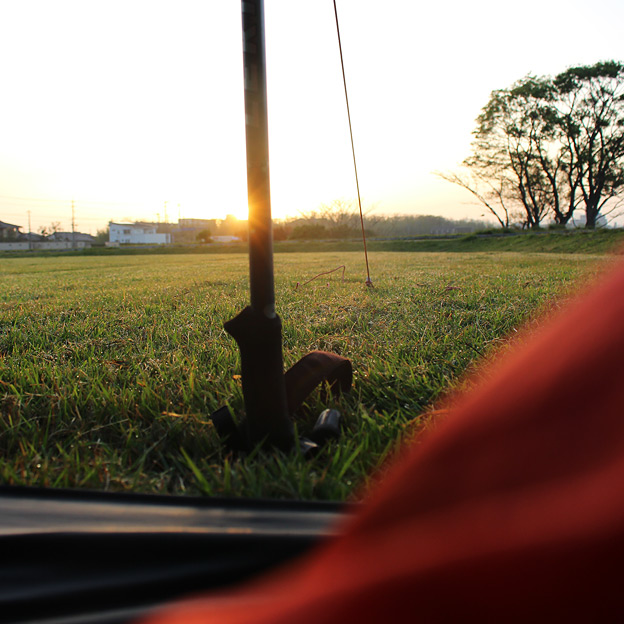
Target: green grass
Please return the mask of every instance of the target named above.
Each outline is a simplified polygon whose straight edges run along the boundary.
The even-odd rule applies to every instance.
[[[278,310],[284,324],[284,355],[287,367],[314,348],[333,351],[352,359],[355,371],[354,392],[332,404],[344,414],[344,434],[310,461],[299,456],[255,451],[244,459],[225,452],[207,421],[208,413],[226,403],[238,414],[243,408],[237,347],[221,326],[247,304],[247,257],[240,254],[3,258],[0,267],[0,483],[170,493],[343,500],[356,494],[407,434],[420,424],[419,414],[433,405],[481,355],[488,353],[545,306],[552,307],[577,279],[594,275],[611,257],[595,255],[373,252],[370,258],[375,289],[366,289],[362,253],[340,252],[276,254]],[[305,435],[324,406],[317,394],[309,400],[310,417],[298,423],[298,432]],[[338,272],[297,289],[296,283],[345,263],[347,279],[342,283]]]

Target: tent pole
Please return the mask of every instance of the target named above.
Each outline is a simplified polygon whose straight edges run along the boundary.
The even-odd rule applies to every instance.
[[[270,190],[266,72],[263,0],[242,0],[244,81],[245,97],[247,170],[249,218],[250,292],[252,309],[270,318],[275,316],[272,225]]]
[[[242,0],[243,54],[245,99],[248,201],[250,288],[250,306],[225,325],[226,330],[236,339],[241,352],[242,380],[246,417],[246,433],[252,445],[262,441],[272,446],[287,450],[293,446],[293,428],[288,414],[283,365],[281,322],[275,310],[272,228],[269,169],[265,46],[264,39],[264,11],[263,0]]]

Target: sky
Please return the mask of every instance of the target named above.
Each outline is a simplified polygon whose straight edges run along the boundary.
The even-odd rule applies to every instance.
[[[94,233],[112,220],[174,221],[181,218],[247,217],[240,2],[236,0],[0,0],[0,203],[0,220],[33,229],[58,221],[65,230],[71,229],[72,202],[77,230]],[[480,219],[484,212],[465,191],[437,177],[434,172],[454,170],[468,154],[475,120],[493,90],[506,87],[528,74],[555,74],[571,66],[609,59],[624,60],[624,3],[619,0],[526,0],[519,2],[492,0],[417,2],[410,0],[337,0],[363,208],[377,214],[434,214],[455,218]],[[338,199],[353,202],[356,190],[332,0],[265,0],[272,211],[276,219],[305,213]]]

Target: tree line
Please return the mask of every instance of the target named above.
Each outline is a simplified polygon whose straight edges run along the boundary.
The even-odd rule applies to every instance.
[[[514,83],[511,87],[494,91],[478,118],[470,155],[464,160],[461,172],[438,173],[441,177],[466,189],[481,202],[503,228],[519,221],[524,227],[538,228],[546,219],[565,227],[581,211],[587,228],[595,228],[600,219],[614,214],[621,205],[624,186],[624,63],[607,61],[588,66],[573,67],[555,76],[528,76]]]
[[[274,222],[273,232],[275,240],[338,239],[361,238],[362,232],[359,210],[355,202],[336,200],[317,209],[303,214],[299,217]],[[365,234],[370,237],[391,238],[469,233],[490,227],[488,222],[473,220],[456,220],[434,215],[373,215],[369,212],[364,217]]]

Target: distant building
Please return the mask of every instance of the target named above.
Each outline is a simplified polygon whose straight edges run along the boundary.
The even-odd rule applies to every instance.
[[[19,240],[29,242],[41,242],[46,240],[46,237],[43,235],[35,233],[20,233]]]
[[[241,241],[241,238],[236,236],[227,235],[224,235],[220,236],[212,236],[211,239],[213,242],[224,243],[237,242]]]
[[[217,226],[217,219],[206,219],[184,218],[179,218],[178,224],[181,229],[186,229],[199,230],[206,229],[215,230]]]
[[[190,244],[197,243],[199,239],[198,236],[202,233],[206,234],[208,231],[212,236],[218,229],[217,219],[180,218],[174,230],[172,230],[173,242],[180,244]]]
[[[13,240],[17,238],[20,233],[19,231],[21,226],[14,225],[0,221],[0,240]]]
[[[109,243],[114,245],[117,244],[167,244],[171,242],[171,235],[168,233],[158,233],[158,224],[141,222],[109,222]]]
[[[55,232],[46,237],[51,241],[79,242],[92,243],[96,240],[92,235],[79,232]]]

